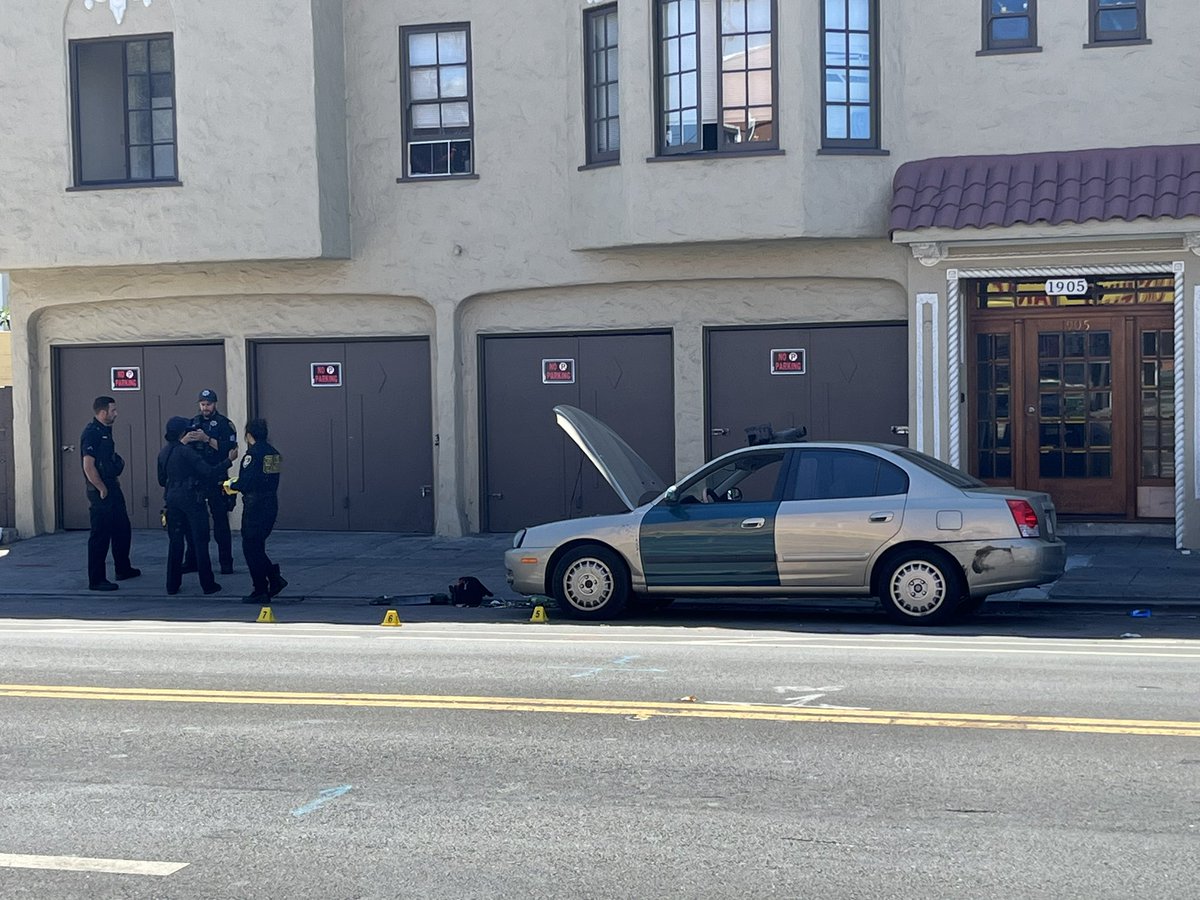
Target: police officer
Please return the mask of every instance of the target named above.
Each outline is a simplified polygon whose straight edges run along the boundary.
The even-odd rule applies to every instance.
[[[167,421],[164,438],[166,442],[157,457],[158,482],[165,488],[166,520],[169,542],[166,577],[167,594],[176,595],[181,588],[185,535],[193,537],[200,582],[205,595],[219,592],[222,588],[214,579],[208,545],[208,513],[205,507],[206,495],[212,482],[226,471],[227,466],[220,461],[209,463],[185,445],[205,442],[205,433],[199,429],[192,429],[188,419],[176,415]]]
[[[238,455],[236,430],[231,421],[217,410],[218,394],[210,389],[204,389],[198,395],[199,413],[189,423],[190,429],[203,431],[204,439],[193,443],[192,447],[200,452],[202,459],[216,473],[205,487],[204,497],[212,519],[212,533],[216,540],[221,574],[233,573],[232,541],[229,523],[229,513],[232,508],[233,498],[224,493],[221,486],[227,472]],[[196,571],[197,558],[193,535],[189,535],[183,568],[185,572]]]
[[[268,426],[264,419],[254,419],[247,423],[245,433],[248,449],[242,461],[237,479],[226,483],[227,491],[241,492],[243,500],[241,536],[243,553],[253,582],[253,592],[242,600],[248,603],[263,603],[278,594],[288,585],[281,575],[279,566],[272,563],[266,552],[265,543],[276,521],[278,509],[277,494],[281,468],[281,455],[268,441]]]
[[[94,418],[84,429],[80,438],[80,448],[87,495],[89,502],[90,532],[87,555],[89,590],[116,591],[119,586],[107,580],[107,557],[111,546],[116,581],[128,580],[142,573],[130,563],[131,527],[124,496],[118,481],[126,463],[115,449],[112,426],[117,417],[116,401],[111,396],[100,396],[95,399],[93,406]]]

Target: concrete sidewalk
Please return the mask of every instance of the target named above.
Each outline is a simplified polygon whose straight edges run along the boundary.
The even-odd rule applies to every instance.
[[[305,620],[378,622],[381,606],[422,606],[429,610],[429,595],[446,592],[449,583],[464,574],[477,576],[516,617],[528,617],[528,603],[507,588],[502,558],[512,539],[507,534],[451,538],[375,533],[324,533],[280,531],[273,535],[268,549],[290,583],[276,605],[303,605]],[[251,590],[235,534],[236,575],[218,576],[223,592],[208,598],[202,595],[195,575],[186,575],[180,595],[165,596],[166,535],[162,530],[135,530],[132,558],[144,575],[121,584],[118,592],[102,593],[86,591],[85,565],[87,532],[70,532],[39,536],[0,548],[0,617],[38,614],[73,616],[93,610],[107,618],[153,618],[155,610],[170,609],[173,617],[226,619],[247,614],[240,598]],[[1200,554],[1179,554],[1169,538],[1089,537],[1068,537],[1069,556],[1066,574],[1054,585],[993,596],[988,606],[1129,609],[1144,608],[1200,609]],[[863,603],[833,599],[827,605]]]

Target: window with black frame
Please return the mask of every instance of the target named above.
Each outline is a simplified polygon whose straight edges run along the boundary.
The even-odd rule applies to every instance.
[[[618,162],[620,153],[619,90],[618,10],[615,3],[606,6],[584,10],[584,21],[587,142],[587,164]]]
[[[132,184],[178,183],[174,71],[172,35],[167,34],[114,39],[75,41],[70,44],[74,181],[76,187],[114,186]]]
[[[655,0],[656,8],[658,153],[663,156],[703,153],[750,152],[778,149],[776,0]]]
[[[401,58],[405,153],[404,174],[406,178],[469,176],[474,175],[472,88],[469,24],[462,23],[401,28]]]
[[[879,20],[877,0],[822,0],[823,120],[823,149],[844,150],[870,150],[879,148]]]
[[[1145,0],[1089,0],[1090,24],[1090,39],[1092,43],[1116,43],[1145,40],[1147,35],[1145,16]]]
[[[988,51],[1030,49],[1037,47],[1036,23],[1037,17],[1037,0],[983,0],[983,50]]]

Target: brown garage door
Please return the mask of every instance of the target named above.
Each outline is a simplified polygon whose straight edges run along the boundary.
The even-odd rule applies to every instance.
[[[907,327],[903,324],[745,329],[708,329],[706,336],[708,454],[710,458],[746,445],[745,427],[769,423],[777,430],[802,425],[807,427],[809,440],[854,440],[904,443],[891,430],[891,426],[906,424],[908,412],[908,376]],[[775,351],[793,351],[804,362],[802,375],[788,353],[778,365],[773,365]]]
[[[134,528],[158,527],[162,496],[154,466],[167,418],[176,415],[191,417],[197,413],[197,394],[208,387],[225,396],[225,352],[220,344],[187,344],[179,345],[119,345],[100,347],[55,347],[56,399],[56,429],[60,451],[57,477],[61,528],[85,529],[90,526],[78,442],[81,433],[91,418],[94,397],[112,395],[117,401],[118,418],[114,426],[114,441],[127,466],[121,480]],[[113,391],[112,368],[137,369],[138,390]]]
[[[428,339],[335,342],[266,342],[254,346],[255,409],[269,422],[271,441],[284,457],[284,474],[281,480],[279,527],[307,530],[433,532],[433,454],[430,355]],[[332,363],[336,373],[340,370],[340,385],[313,386],[312,367],[318,363]]]
[[[0,388],[0,528],[15,527],[15,488],[13,428],[13,391],[11,387]]]
[[[498,336],[481,338],[482,378],[482,439],[481,494],[482,526],[485,531],[509,532],[538,522],[623,511],[619,498],[555,423],[553,407],[561,403],[579,407],[608,423],[631,444],[665,480],[674,476],[674,418],[672,340],[669,332],[629,334],[571,334],[532,336]],[[564,360],[573,379],[545,383],[545,361]]]

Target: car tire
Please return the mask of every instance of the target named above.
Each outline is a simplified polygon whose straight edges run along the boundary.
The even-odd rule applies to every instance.
[[[628,569],[619,555],[609,548],[596,544],[574,547],[562,556],[555,567],[553,579],[553,593],[561,612],[570,617],[585,619],[610,619],[621,615],[625,610],[630,594]]]
[[[896,556],[887,561],[879,586],[879,598],[887,615],[895,622],[907,625],[937,625],[945,622],[960,609],[960,603],[965,593],[962,576],[953,560],[944,554],[930,550],[918,550]]]

